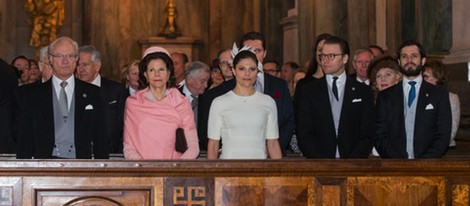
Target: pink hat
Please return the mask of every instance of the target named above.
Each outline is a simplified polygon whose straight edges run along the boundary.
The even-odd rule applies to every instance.
[[[148,48],[147,48],[144,53],[142,57],[143,58],[148,54],[156,52],[161,52],[166,53],[169,57],[170,55],[170,54],[167,50],[162,47],[156,46],[152,46]]]

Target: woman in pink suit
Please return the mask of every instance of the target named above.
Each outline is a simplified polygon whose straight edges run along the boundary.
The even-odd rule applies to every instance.
[[[139,86],[140,90],[135,92],[127,99],[126,104],[124,128],[124,155],[126,159],[137,160],[144,159],[148,160],[177,159],[196,159],[199,153],[198,140],[194,120],[194,115],[188,100],[174,87],[175,83],[173,63],[168,54],[164,52],[155,52],[146,55],[139,64],[139,73],[140,79]],[[183,153],[175,151],[176,128],[183,128],[189,148]]]

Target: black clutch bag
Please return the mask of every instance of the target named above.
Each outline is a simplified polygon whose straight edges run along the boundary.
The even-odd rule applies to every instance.
[[[178,128],[177,127],[176,132],[175,149],[177,152],[184,153],[188,148],[187,142],[186,139],[184,132],[184,129],[180,128]]]

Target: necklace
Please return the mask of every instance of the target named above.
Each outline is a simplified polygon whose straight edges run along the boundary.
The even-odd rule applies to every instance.
[[[236,95],[244,102],[242,103],[246,103],[251,96],[240,96]]]
[[[254,96],[255,92],[254,87],[252,91],[244,92],[240,92],[240,88],[235,87],[237,88],[233,89],[233,93],[245,103],[249,100],[251,96]],[[240,95],[242,94],[248,94],[246,95]]]

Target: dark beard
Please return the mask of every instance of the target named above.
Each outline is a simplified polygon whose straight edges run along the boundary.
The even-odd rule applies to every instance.
[[[423,69],[422,65],[420,65],[416,67],[417,68],[413,70],[411,67],[408,67],[407,69],[400,66],[400,72],[405,76],[410,77],[414,77],[420,75]]]

